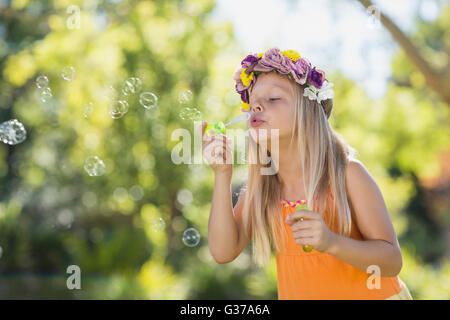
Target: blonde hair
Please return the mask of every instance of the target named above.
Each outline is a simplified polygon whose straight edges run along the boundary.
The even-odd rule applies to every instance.
[[[337,233],[349,236],[351,225],[351,213],[346,192],[345,170],[349,159],[354,158],[356,154],[356,150],[346,143],[342,136],[333,130],[328,121],[332,111],[333,103],[331,99],[324,101],[320,104],[316,101],[303,96],[303,87],[288,77],[294,90],[295,102],[294,115],[294,124],[291,137],[291,145],[295,136],[300,152],[298,156],[301,163],[305,191],[309,210],[314,210],[320,214],[329,228]],[[278,253],[287,241],[281,203],[281,185],[278,175],[261,175],[261,168],[270,167],[270,163],[266,165],[261,164],[259,153],[266,152],[266,157],[270,157],[270,150],[262,151],[260,146],[253,139],[249,138],[248,180],[240,192],[245,191],[245,198],[243,210],[243,218],[245,232],[251,232],[253,258],[260,267],[269,263],[271,255],[271,243]],[[330,202],[329,186],[334,196]],[[330,215],[324,215],[328,210]]]

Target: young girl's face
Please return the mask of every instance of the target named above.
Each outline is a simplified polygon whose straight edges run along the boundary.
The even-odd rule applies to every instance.
[[[266,132],[267,140],[270,140],[271,133],[271,129],[279,129],[279,139],[290,138],[294,121],[293,117],[294,113],[294,94],[293,87],[289,79],[276,73],[261,73],[258,77],[250,92],[249,100],[250,110],[252,116],[249,121],[249,133],[255,141],[265,140],[265,137],[258,131],[264,129]],[[254,117],[258,120],[262,120],[262,122],[254,121]]]

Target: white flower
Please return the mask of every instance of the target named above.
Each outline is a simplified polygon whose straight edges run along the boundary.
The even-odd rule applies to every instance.
[[[312,85],[310,85],[306,88],[304,90],[304,94],[302,95],[307,97],[311,100],[316,100],[320,103],[322,102],[321,101],[334,98],[334,92],[332,88],[334,84],[325,80],[322,85],[321,89],[318,89]]]

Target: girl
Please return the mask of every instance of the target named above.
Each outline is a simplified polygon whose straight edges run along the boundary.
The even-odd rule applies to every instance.
[[[249,128],[249,165],[248,180],[233,209],[231,197],[232,162],[233,156],[230,146],[230,139],[224,135],[214,134],[210,137],[204,135],[205,121],[202,126],[203,154],[214,171],[215,181],[208,230],[209,251],[218,263],[230,263],[241,253],[251,239],[255,261],[262,267],[270,260],[272,244],[277,251],[278,299],[412,299],[408,289],[398,276],[402,266],[401,250],[381,193],[376,183],[361,162],[355,159],[356,153],[330,125],[328,121],[333,107],[333,84],[325,80],[325,73],[312,65],[293,50],[281,51],[276,47],[262,53],[245,57],[235,75],[236,89],[242,100],[242,110],[250,113]],[[307,203],[309,209],[296,211],[296,205]],[[270,164],[263,165],[261,156],[269,157]],[[264,171],[269,166],[276,168],[272,175]],[[278,134],[275,141],[271,134],[275,129]],[[304,246],[312,246],[312,251],[304,250]]]

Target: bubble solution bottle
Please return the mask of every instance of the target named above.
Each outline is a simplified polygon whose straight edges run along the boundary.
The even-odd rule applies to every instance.
[[[213,124],[208,124],[205,129],[205,134],[208,138],[211,134],[225,134],[227,126],[233,123],[238,123],[244,121],[248,121],[250,117],[251,116],[249,112],[247,112],[243,114],[236,117],[226,124],[220,121]],[[211,131],[212,129],[214,133],[209,132]]]
[[[298,204],[296,207],[296,211],[303,210],[308,210],[307,204],[306,203],[304,204]],[[311,252],[313,249],[313,247],[309,245],[303,245],[302,247],[305,252]],[[305,220],[302,218],[304,217],[297,219],[297,221],[301,221]]]

